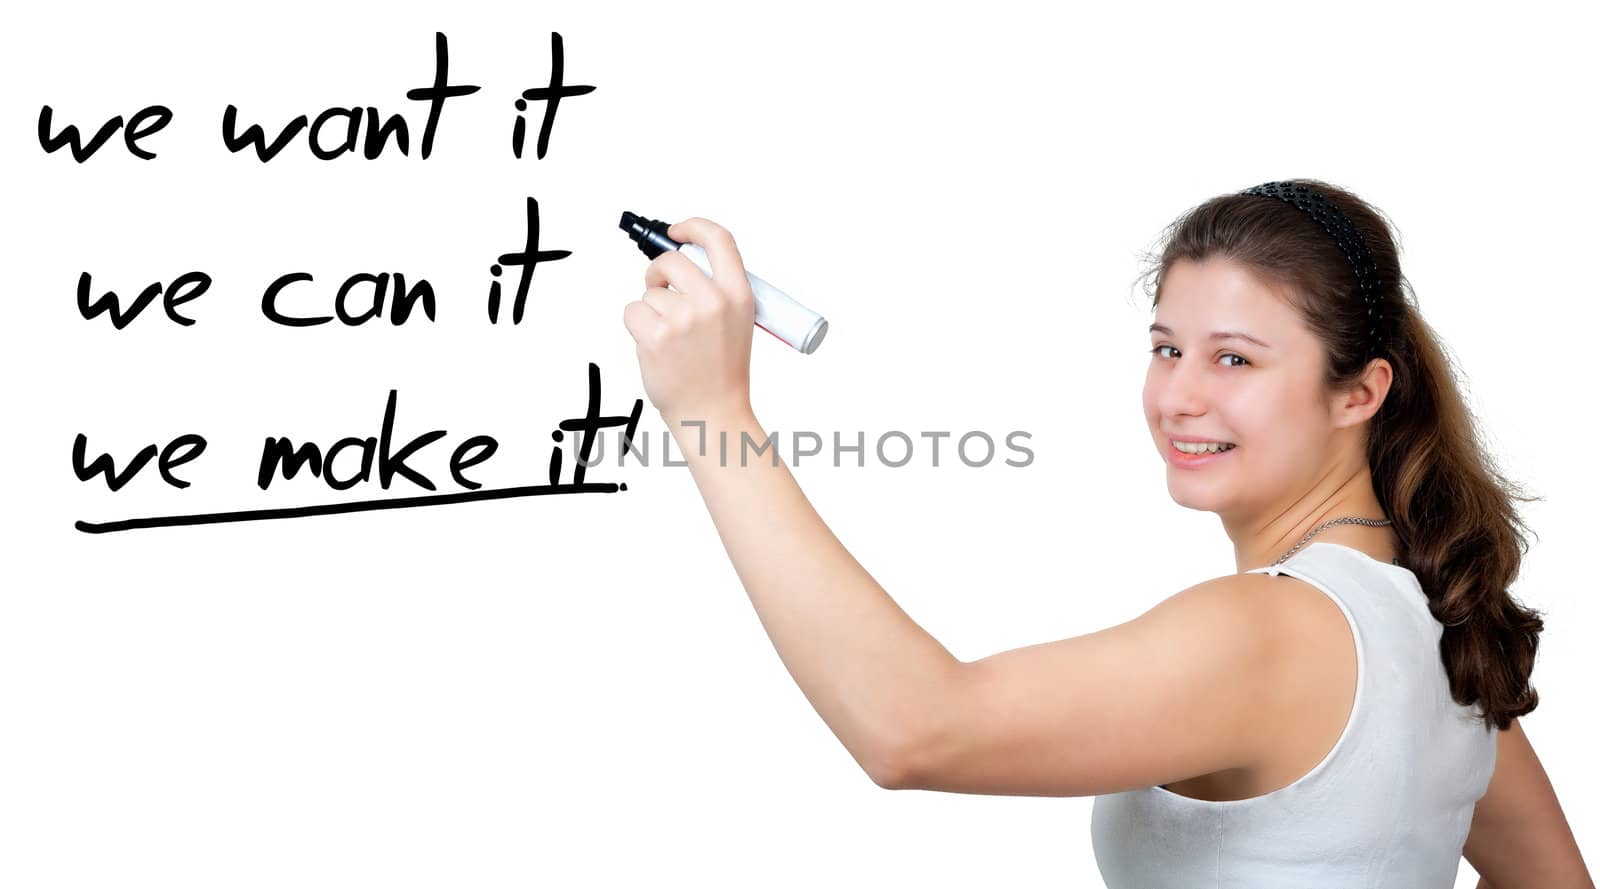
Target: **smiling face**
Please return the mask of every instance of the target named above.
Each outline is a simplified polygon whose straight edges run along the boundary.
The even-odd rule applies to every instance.
[[[1167,465],[1168,492],[1185,507],[1244,517],[1287,507],[1284,499],[1312,489],[1333,458],[1334,430],[1331,400],[1323,387],[1324,348],[1286,300],[1239,264],[1216,257],[1199,263],[1180,259],[1165,272],[1151,334],[1152,352],[1143,393],[1143,408],[1154,443]],[[1232,443],[1237,447],[1217,455],[1194,457],[1175,453],[1172,438]],[[1233,332],[1261,342],[1240,338],[1212,338],[1218,332]]]

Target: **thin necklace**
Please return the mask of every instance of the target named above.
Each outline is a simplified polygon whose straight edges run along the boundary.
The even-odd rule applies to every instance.
[[[1385,519],[1379,520],[1355,517],[1342,517],[1323,523],[1309,532],[1293,547],[1271,564],[1275,566],[1281,564],[1302,547],[1313,536],[1325,528],[1336,524],[1351,523],[1372,526],[1381,526],[1391,524],[1391,520]],[[1397,559],[1394,564],[1399,564]]]

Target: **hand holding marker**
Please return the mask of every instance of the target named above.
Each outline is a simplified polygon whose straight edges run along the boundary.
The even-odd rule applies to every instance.
[[[821,316],[755,275],[746,272],[755,300],[755,324],[804,354],[811,354],[820,345],[828,329],[828,322]],[[625,210],[621,215],[620,228],[628,233],[646,256],[652,259],[669,250],[675,250],[685,255],[699,268],[709,276],[713,270],[705,250],[697,244],[676,242],[667,236],[668,223],[646,219]]]

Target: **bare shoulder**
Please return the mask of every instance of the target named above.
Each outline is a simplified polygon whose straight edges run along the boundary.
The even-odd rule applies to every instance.
[[[1319,626],[1337,629],[1348,625],[1338,604],[1323,591],[1309,582],[1288,574],[1274,575],[1257,573],[1234,575],[1220,580],[1228,581],[1240,596],[1248,598],[1254,606],[1261,609],[1277,630],[1308,628]]]
[[[1308,771],[1339,738],[1353,705],[1359,675],[1355,636],[1341,606],[1317,586],[1293,576],[1258,573],[1219,577],[1193,587],[1170,600],[1175,612],[1206,611],[1223,621],[1238,622],[1243,628],[1232,636],[1253,649],[1249,660],[1267,671],[1249,684],[1249,711],[1240,720],[1252,730],[1257,743],[1248,746],[1248,762],[1241,770],[1256,773],[1253,782],[1275,788]],[[1272,781],[1273,774],[1285,774],[1289,780]]]
[[[1159,602],[1136,620],[1149,622],[1154,626],[1167,626],[1169,621],[1178,626],[1194,629],[1197,621],[1202,625],[1215,625],[1228,631],[1228,636],[1243,644],[1261,645],[1271,639],[1271,630],[1283,611],[1281,600],[1282,586],[1275,581],[1280,579],[1262,574],[1235,574],[1216,577],[1192,585]]]
[[[1318,655],[1330,649],[1353,649],[1353,636],[1341,607],[1322,590],[1293,576],[1257,573],[1220,576],[1191,586],[1157,605],[1146,617],[1168,616],[1191,626],[1193,621],[1216,620],[1232,628],[1227,634],[1239,644],[1252,646],[1255,660],[1266,666],[1280,667],[1292,662],[1303,668],[1311,655]]]
[[[1258,744],[1251,749],[1249,765],[1230,774],[1197,779],[1173,788],[1176,792],[1216,799],[1238,799],[1272,792],[1299,780],[1327,756],[1344,732],[1355,707],[1359,677],[1359,657],[1354,630],[1339,603],[1317,586],[1291,575],[1245,574],[1234,578],[1235,593],[1260,615],[1263,651],[1260,658],[1272,673],[1255,686],[1253,702]]]

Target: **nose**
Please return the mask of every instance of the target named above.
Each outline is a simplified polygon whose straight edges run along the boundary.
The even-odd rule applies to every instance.
[[[1163,416],[1201,415],[1205,411],[1209,396],[1203,367],[1197,362],[1179,360],[1168,365],[1157,381],[1157,405]]]

